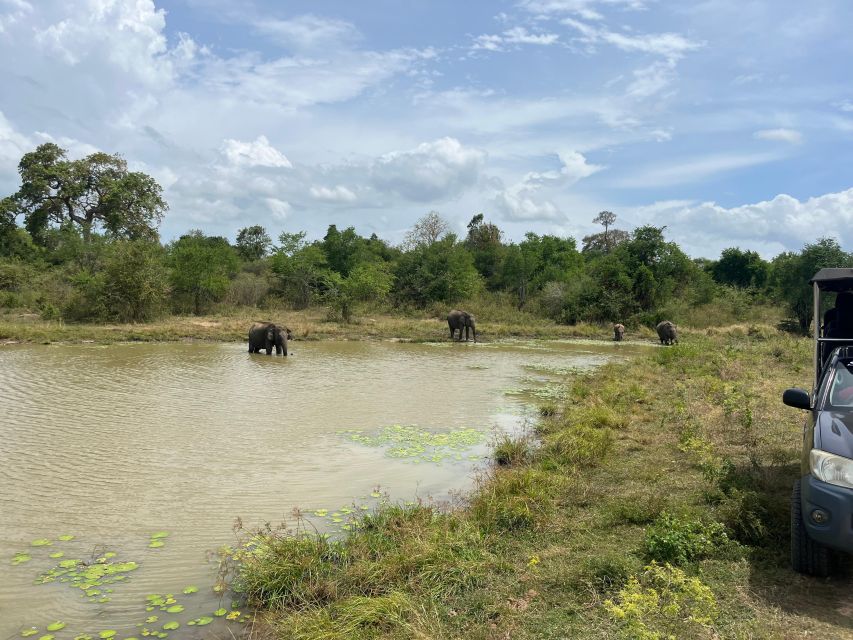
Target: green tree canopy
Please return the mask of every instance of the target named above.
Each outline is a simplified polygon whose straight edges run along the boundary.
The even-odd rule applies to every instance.
[[[452,233],[429,245],[421,245],[402,256],[397,265],[395,272],[397,286],[395,292],[400,302],[411,301],[422,306],[431,302],[440,302],[453,303],[471,296],[481,287],[481,280],[474,265],[471,255]]]
[[[236,274],[239,264],[238,256],[226,239],[221,237],[205,236],[199,229],[190,232],[168,246],[169,260],[171,268],[171,284],[180,308],[189,308],[195,315],[207,310],[212,303],[220,301],[227,291],[231,278]]]
[[[770,268],[769,264],[755,251],[743,251],[738,248],[728,248],[723,250],[720,258],[711,268],[711,272],[715,280],[720,283],[743,288],[752,287],[758,289],[762,288],[766,285]]]
[[[64,149],[52,143],[45,143],[23,156],[18,167],[21,180],[21,188],[7,199],[13,203],[13,214],[24,216],[25,226],[36,242],[42,243],[47,229],[52,226],[67,224],[76,225],[82,232],[84,240],[88,242],[93,231],[100,227],[112,236],[133,239],[141,238],[156,239],[158,225],[168,207],[161,195],[162,189],[152,177],[140,172],[129,172],[125,159],[98,151],[80,160],[69,160]],[[8,217],[9,203],[2,206]]]
[[[239,230],[236,240],[236,249],[241,258],[249,262],[253,262],[264,258],[268,253],[272,245],[272,241],[265,228],[259,224],[248,227]]]

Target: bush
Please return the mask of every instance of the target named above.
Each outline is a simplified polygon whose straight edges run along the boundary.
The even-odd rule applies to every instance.
[[[165,265],[165,250],[157,243],[141,240],[117,241],[109,249],[100,283],[103,306],[102,315],[109,319],[124,322],[142,322],[154,319],[162,314],[165,309],[168,292],[168,277]]]
[[[711,628],[719,614],[714,592],[697,578],[689,577],[681,570],[668,564],[663,566],[653,563],[647,566],[640,577],[630,577],[627,584],[613,600],[606,600],[603,605],[613,621],[618,625],[621,636],[633,640],[663,640],[673,638],[706,638],[717,637]]]
[[[502,466],[512,466],[521,464],[529,460],[532,455],[531,444],[528,438],[522,436],[514,438],[508,435],[504,435],[496,445],[493,454],[496,463]]]
[[[681,519],[664,511],[646,532],[644,544],[644,551],[647,558],[653,561],[682,565],[692,560],[711,555],[720,547],[729,541],[723,525],[717,522],[706,523],[699,520]]]
[[[225,303],[234,306],[242,306],[257,307],[269,292],[269,284],[266,277],[251,272],[243,271],[231,282],[228,291],[225,297]]]

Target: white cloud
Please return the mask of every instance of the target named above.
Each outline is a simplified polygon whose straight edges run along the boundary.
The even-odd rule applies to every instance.
[[[426,202],[454,197],[477,182],[481,168],[485,160],[485,153],[478,149],[464,147],[456,138],[443,138],[433,142],[423,143],[411,150],[387,153],[374,162],[370,172],[373,185],[381,191],[395,193],[413,201]]]
[[[758,251],[767,258],[777,255],[781,251],[801,248],[806,243],[823,236],[836,237],[844,247],[853,245],[853,189],[827,194],[801,201],[786,194],[780,194],[770,200],[729,208],[723,207],[713,202],[686,204],[682,202],[660,203],[631,211],[632,218],[667,225],[669,234],[693,256],[716,257],[723,248],[734,246]]]
[[[333,188],[313,186],[310,189],[311,196],[318,200],[330,202],[339,202],[348,203],[356,201],[357,197],[355,193],[343,185],[339,185]]]
[[[645,9],[647,4],[646,0],[521,0],[520,6],[530,12],[538,15],[561,14],[576,14],[588,20],[603,19],[602,14],[597,10],[605,6],[613,6],[625,9],[640,10]]]
[[[496,194],[492,201],[497,210],[502,214],[504,219],[511,221],[548,221],[555,220],[561,217],[561,213],[557,206],[549,201],[538,201],[534,199],[525,190],[517,191],[509,189]]]
[[[757,139],[785,142],[793,144],[798,144],[802,142],[803,138],[802,134],[799,131],[787,128],[776,128],[774,129],[766,129],[757,131],[752,135]]]
[[[267,206],[273,217],[281,221],[287,219],[291,212],[292,208],[289,202],[276,198],[271,197],[263,199]]]
[[[612,31],[604,27],[593,26],[571,18],[562,19],[562,24],[572,27],[580,33],[580,41],[590,45],[602,43],[610,44],[626,52],[640,52],[664,57],[668,59],[679,59],[686,53],[703,47],[704,43],[692,41],[679,34],[669,33],[630,35]]]
[[[497,51],[502,51],[506,49],[506,45],[514,45],[525,44],[546,46],[556,44],[559,40],[559,35],[552,33],[532,33],[523,27],[518,26],[507,30],[499,35],[493,35],[483,34],[474,39],[474,43],[471,48],[474,51],[480,50]]]
[[[225,139],[222,149],[224,154],[231,163],[238,166],[288,168],[292,167],[291,162],[279,151],[272,146],[263,134],[251,142],[243,142],[232,139]]]
[[[33,9],[32,5],[24,0],[0,0],[0,35],[26,16],[31,13]]]
[[[255,28],[276,43],[299,50],[312,50],[322,47],[336,47],[353,42],[359,38],[358,30],[351,23],[340,20],[329,19],[311,15],[304,15],[288,20],[282,20],[263,18],[257,20],[253,23]]]
[[[616,186],[631,188],[652,188],[691,183],[722,173],[779,160],[783,156],[773,153],[734,153],[703,156],[698,158],[688,158],[676,163],[654,166],[648,166],[633,174],[616,182]]]

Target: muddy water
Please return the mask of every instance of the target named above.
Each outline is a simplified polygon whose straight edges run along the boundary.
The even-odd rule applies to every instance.
[[[221,607],[231,611],[231,596],[212,593],[215,571],[205,551],[233,542],[232,523],[238,515],[248,528],[291,521],[293,507],[322,514],[312,524],[322,530],[339,528],[322,509],[346,519],[340,508],[371,508],[386,491],[392,500],[446,498],[449,490],[467,489],[495,431],[520,428],[530,401],[519,389],[544,389],[568,368],[594,366],[615,355],[631,353],[630,345],[582,343],[523,343],[495,345],[297,342],[287,359],[247,354],[243,346],[202,344],[6,347],[0,349],[0,638],[16,636],[22,628],[36,627],[39,639],[54,620],[66,623],[55,640],[115,629],[120,640],[176,620],[182,625],[170,638],[200,637],[227,624],[220,619],[205,628],[186,624]],[[34,579],[64,559],[96,560],[107,550],[117,555],[105,562],[136,562],[126,581],[93,586],[102,593],[89,597],[70,582],[34,583]],[[390,448],[374,437],[390,425],[415,425],[436,434],[471,427],[484,434],[449,450],[429,449],[424,456],[408,445]],[[174,594],[183,612],[146,611],[146,594]],[[167,532],[163,547],[150,547],[154,532]],[[13,566],[12,558],[23,551],[33,559]],[[35,539],[51,540],[51,546],[30,546]],[[184,596],[183,588],[198,585],[199,592]]]

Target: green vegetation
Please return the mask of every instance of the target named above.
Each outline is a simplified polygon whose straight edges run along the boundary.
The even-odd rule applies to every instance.
[[[533,638],[556,637],[613,638],[700,638],[853,637],[840,601],[848,579],[818,581],[793,574],[788,565],[788,502],[799,459],[801,415],[781,405],[781,390],[809,380],[811,343],[767,327],[736,327],[691,334],[682,344],[568,379],[562,401],[550,400],[533,437],[499,440],[494,457],[503,463],[491,466],[464,507],[450,508],[427,504],[385,505],[364,516],[343,537],[329,539],[300,528],[296,533],[268,532],[253,538],[252,548],[241,553],[236,584],[251,604],[266,612],[262,623],[273,636],[284,638]]]
[[[702,328],[735,323],[780,322],[780,308],[792,318],[791,327],[804,332],[810,322],[808,278],[818,267],[853,264],[835,240],[822,239],[798,252],[786,252],[767,262],[754,252],[726,248],[719,260],[691,259],[658,228],[644,225],[631,231],[617,228],[618,216],[605,210],[593,218],[605,231],[585,237],[579,250],[575,239],[529,233],[519,242],[505,242],[502,230],[480,213],[471,217],[465,237],[457,237],[437,212],[430,212],[414,225],[399,248],[375,236],[362,237],[351,227],[342,230],[331,224],[322,240],[307,241],[304,232],[282,233],[275,242],[260,224],[238,230],[235,243],[194,230],[163,246],[157,239],[157,226],[168,207],[152,177],[128,171],[124,160],[101,152],[73,161],[55,144],[43,144],[20,160],[20,189],[0,201],[0,325],[8,338],[30,340],[31,317],[65,324],[148,323],[165,321],[172,314],[213,315],[223,317],[269,316],[316,308],[320,320],[347,324],[369,315],[443,319],[451,306],[462,306],[484,321],[526,327],[622,322],[636,336],[666,317],[682,327]],[[176,339],[165,331],[140,329],[147,339]],[[102,332],[80,331],[79,339],[111,340]],[[550,328],[544,335],[566,335]],[[520,335],[543,335],[533,329]]]

